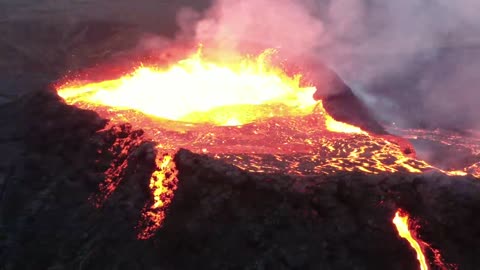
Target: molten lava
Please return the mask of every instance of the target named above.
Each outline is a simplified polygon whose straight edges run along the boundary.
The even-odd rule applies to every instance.
[[[131,74],[115,80],[80,85],[76,84],[64,85],[58,93],[62,97],[70,103],[82,103],[87,106],[107,106],[117,109],[132,109],[151,116],[178,121],[193,123],[209,123],[217,125],[239,125],[249,123],[261,118],[272,116],[300,115],[310,113],[316,102],[311,98],[315,91],[315,87],[300,87],[300,76],[289,77],[278,68],[268,65],[267,57],[274,52],[269,49],[255,59],[245,58],[237,63],[225,66],[202,59],[200,51],[170,67],[164,69],[157,67],[140,67]],[[255,105],[270,105],[259,109]]]
[[[156,159],[156,167],[151,177],[149,186],[153,194],[153,203],[150,205],[146,205],[142,214],[143,218],[140,223],[141,231],[138,235],[139,239],[149,239],[153,234],[161,225],[165,217],[165,209],[168,207],[172,200],[175,189],[176,191],[177,177],[177,171],[171,155],[165,154],[163,155],[158,155]]]
[[[72,80],[58,87],[58,94],[68,103],[84,109],[94,110],[103,117],[111,120],[113,124],[128,122],[135,128],[145,130],[145,138],[158,142],[156,168],[151,180],[152,204],[145,207],[141,238],[146,238],[161,225],[165,209],[171,200],[176,181],[176,175],[173,162],[168,154],[174,153],[178,148],[186,148],[194,152],[206,154],[234,165],[247,171],[259,173],[285,173],[299,175],[314,175],[329,174],[341,171],[358,171],[373,174],[403,172],[421,173],[435,168],[427,163],[405,154],[399,144],[387,138],[368,133],[357,127],[337,121],[326,112],[321,101],[317,103],[313,98],[316,87],[300,85],[301,75],[290,75],[271,62],[272,50],[268,50],[256,57],[231,58],[220,60],[203,56],[200,51],[172,65],[164,66],[140,66],[131,73],[115,79],[97,82],[89,82]],[[108,182],[103,187],[109,194],[116,184],[109,172],[117,178],[120,173],[115,165],[107,173]]]
[[[406,239],[409,243],[411,247],[415,250],[419,264],[420,270],[428,270],[426,251],[429,251],[429,253],[433,258],[432,263],[434,263],[436,267],[435,269],[447,270],[448,269],[457,269],[457,266],[453,264],[445,264],[439,251],[427,243],[421,240],[416,237],[416,232],[410,225],[410,219],[407,213],[400,209],[398,209],[395,214],[395,216],[392,221],[396,228],[400,237]]]
[[[417,259],[419,262],[421,270],[429,270],[423,250],[419,243],[412,234],[412,233],[409,227],[409,216],[401,211],[402,210],[397,210],[393,222],[397,229],[399,236],[407,240],[411,246],[415,251],[417,255]]]

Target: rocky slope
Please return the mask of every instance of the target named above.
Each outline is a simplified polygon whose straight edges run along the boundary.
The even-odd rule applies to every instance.
[[[104,129],[106,122],[92,112],[80,110],[63,104],[53,92],[42,89],[17,102],[2,106],[2,157],[1,251],[0,264],[6,269],[381,269],[418,269],[415,254],[404,240],[398,237],[392,219],[398,207],[410,213],[420,226],[418,232],[421,239],[440,251],[445,262],[455,264],[461,269],[475,269],[480,262],[476,252],[479,246],[480,220],[477,214],[480,204],[480,181],[467,177],[448,177],[440,174],[420,175],[364,175],[357,173],[346,173],[320,177],[302,177],[245,173],[223,162],[182,150],[173,156],[179,173],[178,187],[162,228],[149,240],[137,240],[137,227],[144,205],[152,200],[148,187],[148,179],[154,167],[153,143],[147,141],[142,143],[142,132],[125,125]],[[92,201],[111,161],[119,157],[127,161],[128,165],[117,188],[101,207],[97,208]],[[112,147],[121,138],[128,151],[122,155],[122,149]]]

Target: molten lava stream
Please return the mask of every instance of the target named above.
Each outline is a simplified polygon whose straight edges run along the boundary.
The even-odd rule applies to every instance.
[[[421,270],[427,270],[429,269],[423,249],[420,242],[414,236],[415,232],[409,227],[409,216],[400,209],[395,213],[395,216],[393,220],[393,224],[394,224],[397,230],[400,237],[406,239],[409,243],[411,247],[415,250],[419,264]]]
[[[156,167],[150,179],[149,187],[152,192],[152,202],[145,205],[142,214],[142,219],[140,220],[139,227],[140,231],[137,237],[140,239],[147,239],[151,237],[162,224],[165,217],[165,211],[169,206],[173,198],[177,185],[178,180],[177,177],[178,172],[171,155],[167,154],[158,154],[155,161]]]

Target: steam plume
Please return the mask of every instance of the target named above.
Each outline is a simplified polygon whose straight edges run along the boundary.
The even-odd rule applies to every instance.
[[[449,1],[445,0],[427,1],[410,0],[398,1],[368,0],[241,0],[216,0],[205,13],[183,13],[179,21],[183,31],[182,38],[194,36],[196,41],[229,49],[248,50],[260,47],[278,47],[284,55],[302,55],[325,62],[353,87],[355,92],[385,121],[401,123],[412,126],[424,125],[431,127],[480,128],[479,112],[480,92],[476,87],[480,82],[477,72],[480,66],[480,18],[475,11],[480,9],[480,2],[473,0]]]

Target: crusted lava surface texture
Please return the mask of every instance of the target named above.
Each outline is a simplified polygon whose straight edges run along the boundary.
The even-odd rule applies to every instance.
[[[95,113],[66,105],[54,92],[41,89],[20,100],[1,107],[2,137],[0,143],[3,154],[12,158],[0,164],[2,185],[0,263],[6,269],[400,269],[419,269],[415,251],[398,234],[392,220],[398,208],[408,212],[416,227],[416,237],[422,241],[430,269],[477,269],[480,259],[477,252],[480,247],[480,182],[471,176],[449,176],[435,171],[419,174],[403,172],[371,175],[358,172],[339,172],[326,175],[301,176],[284,173],[256,173],[242,170],[221,159],[181,149],[164,154],[138,130],[127,124],[109,124]],[[442,263],[437,263],[435,250],[440,252]]]

